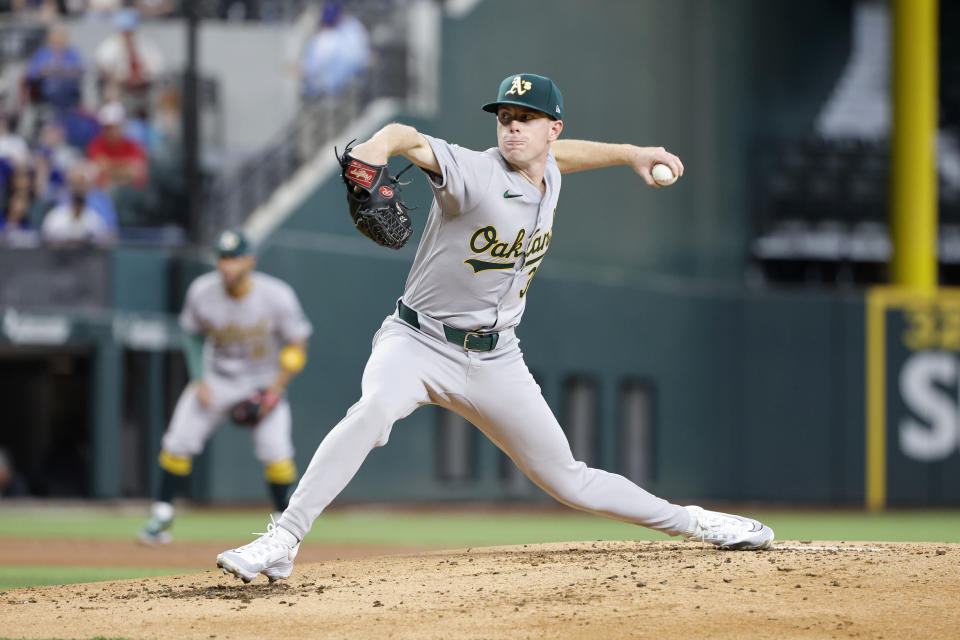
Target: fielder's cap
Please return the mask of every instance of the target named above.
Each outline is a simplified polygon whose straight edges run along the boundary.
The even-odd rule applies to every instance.
[[[252,254],[252,248],[246,236],[242,231],[233,229],[223,231],[219,234],[214,244],[214,248],[218,257],[236,257]]]
[[[563,103],[561,92],[556,85],[550,78],[534,74],[517,74],[506,77],[500,84],[496,100],[483,106],[483,110],[492,113],[496,113],[500,104],[510,104],[522,106],[543,112],[553,119],[558,120],[562,119]]]

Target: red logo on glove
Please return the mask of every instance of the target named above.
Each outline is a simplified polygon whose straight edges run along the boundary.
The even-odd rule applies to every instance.
[[[366,188],[370,187],[376,175],[376,171],[372,168],[356,160],[352,160],[346,174],[347,178]]]
[[[391,198],[393,197],[393,193],[392,189],[386,186],[382,186],[379,190],[380,194],[387,198]]]

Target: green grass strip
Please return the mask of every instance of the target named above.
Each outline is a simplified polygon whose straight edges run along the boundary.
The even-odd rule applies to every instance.
[[[6,565],[0,567],[0,590],[14,589],[24,587],[94,582],[134,578],[191,573],[197,573],[197,569],[134,567],[104,567],[90,566],[68,567],[46,566],[16,566]]]
[[[918,542],[960,542],[960,510],[943,510],[939,511],[899,511],[875,514],[863,512],[834,511],[818,512],[788,511],[766,512],[760,511],[753,515],[771,526],[779,539],[812,540]]]
[[[414,512],[359,510],[333,511],[318,518],[306,542],[412,546],[481,546],[586,540],[665,540],[667,536],[637,526],[575,512],[521,513],[471,512]],[[960,510],[906,511],[872,514],[860,511],[790,511],[746,510],[745,515],[756,517],[773,527],[779,539],[960,542]],[[91,509],[41,510],[6,508],[0,520],[0,539],[20,537],[119,540],[131,540],[147,515],[112,509]],[[266,531],[266,512],[184,509],[179,511],[172,530],[177,541],[217,541],[229,545],[243,543],[253,538],[251,533]]]

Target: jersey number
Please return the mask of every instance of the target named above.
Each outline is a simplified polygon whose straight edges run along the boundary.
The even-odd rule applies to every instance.
[[[525,287],[519,292],[519,296],[521,299],[525,297],[526,294],[529,289],[534,275],[536,274],[538,267],[535,266],[531,269],[527,283]]]

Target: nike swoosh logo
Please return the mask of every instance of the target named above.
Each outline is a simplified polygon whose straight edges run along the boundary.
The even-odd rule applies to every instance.
[[[521,194],[510,194],[509,189],[504,192],[503,197],[506,198],[513,198],[520,197],[523,195]]]

